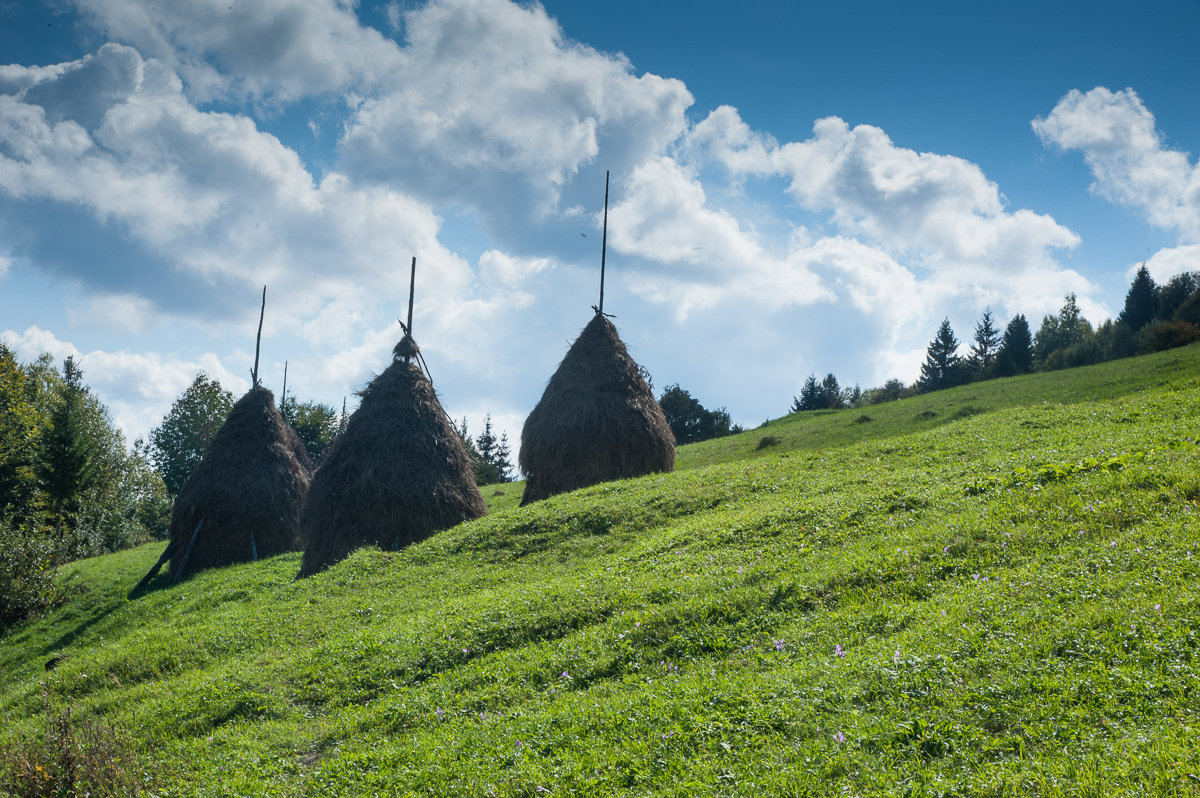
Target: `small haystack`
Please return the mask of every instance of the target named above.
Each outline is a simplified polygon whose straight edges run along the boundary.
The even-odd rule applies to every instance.
[[[439,531],[485,515],[486,507],[475,481],[471,460],[466,449],[438,401],[432,385],[415,362],[419,350],[409,334],[395,347],[393,363],[361,392],[361,405],[349,419],[343,432],[332,442],[312,484],[300,516],[305,550],[300,576],[307,577],[345,558],[356,548],[371,545],[393,550],[422,540]]]
[[[237,402],[206,450],[200,463],[179,492],[173,508],[169,545],[170,573],[175,580],[199,570],[257,559],[299,549],[299,509],[311,480],[311,465],[302,443],[277,410],[272,392],[260,385],[253,388]]]
[[[519,462],[527,480],[521,505],[601,482],[673,470],[676,443],[662,410],[619,337],[616,328],[603,313],[597,312],[567,353],[523,427]]]

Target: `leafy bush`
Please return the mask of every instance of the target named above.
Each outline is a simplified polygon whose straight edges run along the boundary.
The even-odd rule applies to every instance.
[[[740,426],[732,423],[730,415],[725,408],[708,411],[686,390],[676,384],[667,387],[659,399],[660,406],[675,437],[677,446],[726,436],[743,431]]]
[[[20,798],[84,798],[126,797],[140,794],[140,775],[135,757],[127,740],[113,726],[87,721],[75,721],[68,708],[49,720],[42,734],[0,747],[0,794],[16,796]]]
[[[1200,339],[1200,326],[1184,321],[1167,321],[1152,324],[1143,329],[1136,338],[1139,349],[1145,352],[1156,352],[1190,344]]]
[[[24,618],[31,612],[49,604],[53,597],[53,580],[54,546],[49,539],[31,534],[27,529],[16,527],[8,519],[0,519],[0,629]]]

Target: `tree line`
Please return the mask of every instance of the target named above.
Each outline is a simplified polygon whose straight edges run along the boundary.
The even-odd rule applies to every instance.
[[[139,439],[130,448],[106,409],[83,381],[83,372],[72,356],[63,361],[61,371],[47,353],[30,363],[21,363],[10,348],[0,341],[0,628],[50,600],[53,568],[62,563],[139,544],[167,534],[172,499],[151,460],[147,445]]]
[[[986,309],[976,326],[966,356],[959,355],[960,343],[947,318],[942,321],[928,346],[919,379],[910,385],[893,378],[880,387],[863,390],[842,388],[832,372],[820,381],[811,374],[793,401],[792,412],[873,405],[977,381],[1041,371],[1050,371],[1094,364],[1185,345],[1200,340],[1200,272],[1183,272],[1161,285],[1155,283],[1144,263],[1137,271],[1127,293],[1124,306],[1116,319],[1108,319],[1095,328],[1082,315],[1074,292],[1067,295],[1058,313],[1044,316],[1035,334],[1024,314],[1015,315],[1001,331],[990,309]]]

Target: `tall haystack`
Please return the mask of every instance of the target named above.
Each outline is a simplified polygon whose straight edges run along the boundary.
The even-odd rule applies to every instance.
[[[311,481],[311,464],[298,437],[278,413],[271,391],[260,385],[253,388],[236,403],[203,455],[202,461],[181,489],[174,504],[170,533],[170,574],[176,579],[193,572],[293,551],[299,549],[299,509]]]
[[[330,445],[320,469],[316,473],[300,516],[305,549],[300,576],[309,576],[345,558],[356,548],[373,545],[392,550],[423,540],[438,531],[484,515],[487,509],[478,489],[467,450],[438,401],[432,385],[414,361],[419,352],[411,336],[406,334],[394,350],[394,361],[361,392],[361,405],[348,420],[345,429]]]
[[[662,410],[619,337],[615,326],[599,311],[570,348],[523,427],[519,462],[527,480],[521,505],[601,482],[673,470],[676,442]]]

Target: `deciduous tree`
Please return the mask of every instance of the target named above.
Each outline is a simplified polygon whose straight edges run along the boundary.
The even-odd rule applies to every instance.
[[[200,461],[206,448],[223,423],[233,405],[232,394],[222,388],[218,382],[201,372],[174,404],[159,426],[149,433],[149,447],[154,463],[170,493],[176,495]]]

